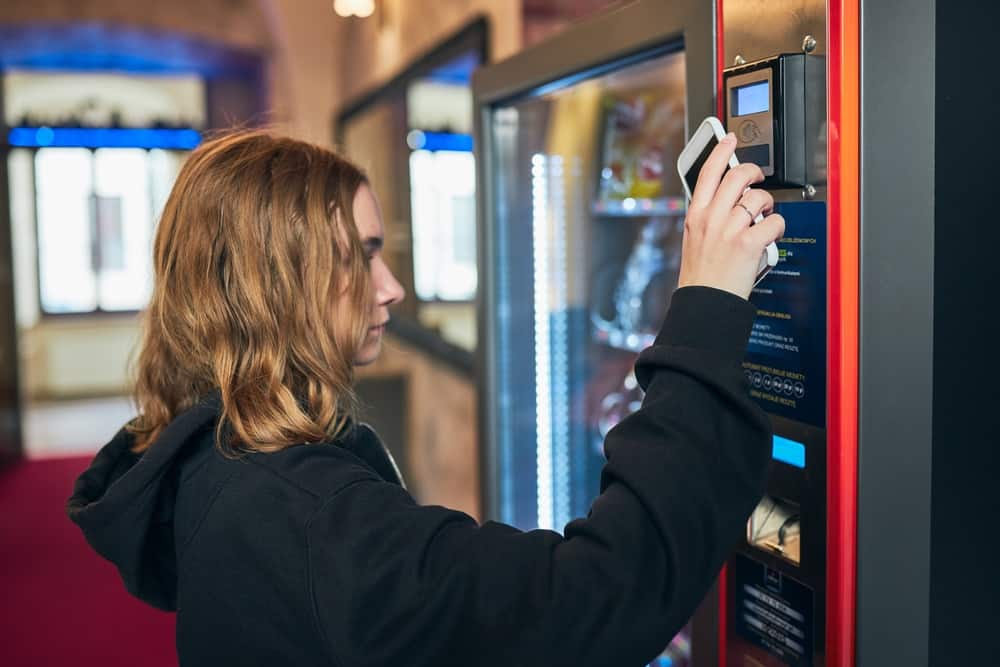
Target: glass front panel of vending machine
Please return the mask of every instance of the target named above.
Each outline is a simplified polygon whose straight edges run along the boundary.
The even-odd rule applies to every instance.
[[[495,318],[491,337],[496,370],[490,390],[497,405],[494,478],[492,515],[523,529],[543,528],[559,531],[573,518],[585,516],[599,489],[604,436],[619,420],[639,406],[643,395],[632,371],[638,353],[654,339],[678,282],[685,202],[675,164],[685,138],[685,55],[680,49],[665,49],[548,85],[528,95],[492,107],[487,117],[491,149],[488,164],[493,224],[488,249],[494,269]],[[690,636],[685,630],[653,665],[689,665]]]

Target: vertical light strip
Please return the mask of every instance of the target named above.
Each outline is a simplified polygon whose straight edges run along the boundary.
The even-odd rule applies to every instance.
[[[535,154],[532,158],[532,193],[534,320],[536,414],[537,525],[540,529],[553,529],[552,464],[552,427],[549,304],[548,220],[546,158],[543,154]]]
[[[554,154],[549,161],[549,177],[551,194],[552,244],[552,263],[550,272],[552,324],[550,348],[551,354],[553,482],[554,514],[555,527],[561,530],[570,519],[570,483],[569,384],[567,298],[566,215],[563,158]]]

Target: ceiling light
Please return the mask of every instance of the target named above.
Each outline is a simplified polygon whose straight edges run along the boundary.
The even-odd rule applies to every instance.
[[[334,0],[333,5],[334,11],[340,16],[345,17],[356,16],[363,18],[370,16],[374,13],[375,7],[375,0]]]

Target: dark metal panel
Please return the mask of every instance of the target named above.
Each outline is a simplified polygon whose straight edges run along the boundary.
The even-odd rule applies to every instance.
[[[931,490],[934,255],[935,0],[861,0],[861,249],[860,306],[857,665],[928,665]]]
[[[705,117],[715,112],[715,24],[714,3],[703,0],[680,0],[668,3],[657,0],[641,0],[582,23],[552,39],[524,51],[498,64],[477,70],[473,77],[477,173],[478,260],[479,278],[478,303],[479,333],[478,395],[480,471],[483,519],[496,519],[498,514],[498,424],[494,390],[498,373],[496,349],[497,302],[496,291],[498,268],[494,262],[496,232],[493,214],[496,198],[490,173],[496,150],[490,132],[493,105],[533,92],[545,85],[584,73],[593,74],[594,69],[681,39],[685,53],[687,97],[686,116],[688,133]]]
[[[495,297],[487,294],[496,282],[496,269],[494,265],[492,244],[487,247],[488,240],[494,237],[489,220],[494,205],[495,195],[485,174],[494,157],[494,149],[488,135],[490,111],[476,103],[474,107],[474,149],[477,168],[476,198],[477,234],[477,346],[478,350],[476,371],[477,383],[478,452],[479,462],[480,514],[481,519],[496,519],[499,505],[499,489],[495,481],[497,474],[497,435],[499,429],[497,410],[493,403],[495,397],[492,391],[497,366],[495,344],[496,311]]]
[[[935,16],[935,194],[934,319],[934,401],[929,665],[997,665],[996,634],[1000,585],[997,563],[1000,498],[997,493],[1000,464],[996,418],[1000,361],[995,353],[1000,335],[996,290],[1000,270],[995,251],[1000,245],[1000,228],[997,224],[996,161],[990,117],[1000,103],[1000,91],[992,65],[997,55],[994,41],[980,38],[1000,17],[997,4],[971,0],[938,1]]]

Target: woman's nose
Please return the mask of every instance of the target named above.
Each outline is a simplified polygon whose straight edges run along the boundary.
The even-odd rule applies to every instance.
[[[387,265],[381,263],[381,270],[376,273],[376,294],[378,299],[379,305],[386,306],[401,302],[405,297],[405,290],[395,277]]]

